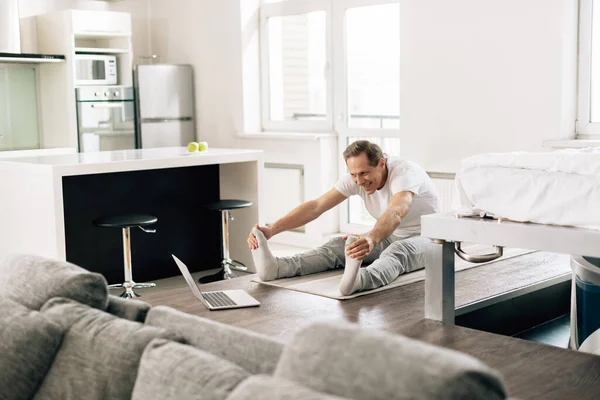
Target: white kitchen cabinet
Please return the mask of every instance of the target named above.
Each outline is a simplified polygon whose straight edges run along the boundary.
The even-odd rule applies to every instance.
[[[131,24],[131,17],[129,13],[105,11],[70,10],[72,22],[73,35],[119,35],[130,36],[132,31]]]

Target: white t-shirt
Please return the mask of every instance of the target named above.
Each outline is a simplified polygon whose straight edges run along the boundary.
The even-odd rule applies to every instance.
[[[350,174],[345,175],[335,184],[334,188],[347,197],[358,194],[362,198],[366,208],[370,215],[377,220],[385,212],[394,194],[404,191],[409,191],[414,194],[412,204],[407,215],[403,218],[393,234],[401,236],[409,236],[420,235],[421,227],[421,216],[438,212],[439,208],[439,196],[434,184],[426,172],[417,164],[407,160],[396,158],[387,158],[388,175],[384,186],[371,195],[367,194],[364,189],[354,182]]]

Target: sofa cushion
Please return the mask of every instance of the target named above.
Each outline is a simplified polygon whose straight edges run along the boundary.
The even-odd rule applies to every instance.
[[[264,375],[255,375],[241,382],[226,400],[247,400],[251,399],[272,400],[340,400],[344,398],[315,391],[288,380]]]
[[[283,349],[282,343],[266,336],[203,318],[191,315],[163,306],[158,306],[150,309],[146,319],[146,324],[171,330],[185,339],[187,343],[197,348],[232,362],[244,368],[252,374],[272,373]]]
[[[150,308],[150,304],[138,300],[121,298],[113,295],[108,295],[108,301],[107,312],[120,318],[122,318],[143,323]]]
[[[45,302],[54,297],[62,297],[69,298],[98,309],[106,310],[108,293],[106,280],[102,275],[88,271],[71,263],[30,255],[11,255],[4,258],[0,263],[0,293],[5,296],[33,310],[39,310]]]
[[[133,400],[159,399],[164,400],[196,399],[217,400],[226,399],[230,392],[242,381],[250,376],[246,370],[230,362],[190,346],[162,339],[155,339],[146,347],[141,360],[139,370],[132,396]]]
[[[400,336],[367,329],[344,323],[320,322],[309,325],[298,331],[292,343],[285,348],[273,376],[289,379],[319,391],[359,400],[410,399],[505,399],[505,394],[501,380],[496,373],[474,358],[460,353]]]
[[[6,400],[31,398],[40,386],[54,359],[63,338],[63,329],[46,318],[39,312],[30,310],[24,306],[9,299],[0,297],[0,398]]]
[[[49,301],[42,309],[42,314],[63,327],[66,331],[62,344],[50,369],[37,394],[37,399],[130,399],[141,356],[145,347],[155,338],[177,339],[174,335],[162,329],[146,326],[140,323],[118,318],[105,312],[85,306],[68,299],[56,298]]]

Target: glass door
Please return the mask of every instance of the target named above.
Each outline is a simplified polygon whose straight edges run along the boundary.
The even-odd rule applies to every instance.
[[[9,65],[0,65],[0,151],[13,150],[36,149],[40,147],[40,142],[38,122],[37,89],[36,68],[31,66]]]
[[[135,110],[133,101],[103,101],[101,102],[78,102],[77,106],[79,141],[80,152],[88,152],[132,149],[136,149],[135,134]]]

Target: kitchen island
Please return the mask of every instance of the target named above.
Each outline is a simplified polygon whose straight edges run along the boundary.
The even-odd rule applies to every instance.
[[[220,199],[240,199],[252,201],[254,206],[232,212],[236,220],[229,225],[231,255],[253,270],[251,255],[246,243],[248,233],[253,224],[262,222],[259,212],[259,199],[263,166],[263,151],[236,149],[212,149],[199,153],[190,153],[184,147],[128,150],[0,159],[0,257],[10,253],[27,253],[72,262],[92,271],[103,273],[110,283],[122,282],[122,235],[120,229],[96,228],[91,222],[98,217],[123,213],[151,214],[158,218],[156,235],[132,228],[131,239],[134,279],[140,282],[179,274],[171,258],[172,253],[182,259],[192,271],[218,268],[221,256],[220,213],[207,210],[203,204]]]

